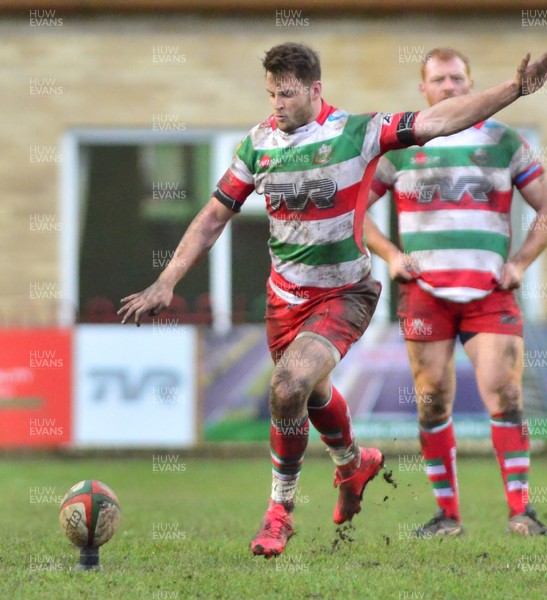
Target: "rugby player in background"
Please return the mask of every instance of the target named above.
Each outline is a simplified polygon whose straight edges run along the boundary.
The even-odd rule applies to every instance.
[[[458,336],[474,367],[479,392],[491,419],[492,440],[501,471],[509,512],[507,531],[523,535],[545,534],[547,530],[527,501],[530,448],[527,425],[523,418],[522,376],[524,356],[521,315],[512,290],[520,286],[525,270],[547,246],[547,181],[544,170],[526,143],[513,129],[491,118],[457,133],[428,142],[424,146],[390,152],[380,159],[369,197],[370,205],[391,188],[398,215],[399,237],[403,253],[380,232],[367,214],[364,231],[369,248],[388,262],[391,278],[400,281],[399,317],[408,352],[416,391],[421,448],[438,507],[435,517],[417,530],[419,536],[462,534],[456,467],[456,445],[452,417],[456,388],[454,360],[455,341]],[[420,89],[430,106],[442,106],[446,98],[469,98],[473,84],[468,58],[452,48],[435,48],[425,58]],[[514,186],[537,214],[523,245],[509,256],[511,227],[510,212]]]

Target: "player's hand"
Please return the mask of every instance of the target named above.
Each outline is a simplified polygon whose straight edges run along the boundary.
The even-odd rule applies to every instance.
[[[123,315],[122,324],[127,322],[134,314],[134,320],[137,326],[140,326],[141,318],[144,313],[150,316],[155,316],[170,305],[173,297],[173,287],[158,280],[143,291],[133,294],[121,299],[122,306],[117,314]]]
[[[516,264],[510,261],[508,261],[502,266],[500,278],[498,287],[503,290],[511,290],[521,287],[524,273],[524,270]]]
[[[531,94],[539,90],[547,82],[547,53],[545,53],[537,60],[530,64],[530,55],[529,52],[519,65],[515,79],[517,86],[520,91],[520,95],[526,95]]]
[[[400,283],[403,283],[411,281],[417,278],[420,273],[417,263],[411,256],[402,252],[400,252],[389,261],[388,266],[389,272],[391,279]]]

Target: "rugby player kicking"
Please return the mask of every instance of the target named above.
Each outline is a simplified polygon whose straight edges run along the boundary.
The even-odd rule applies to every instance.
[[[297,43],[285,43],[271,48],[264,57],[265,83],[274,114],[253,128],[236,149],[234,158],[208,203],[194,219],[177,247],[172,261],[149,288],[122,299],[122,324],[133,318],[138,326],[143,314],[157,315],[171,303],[174,288],[196,262],[206,256],[229,220],[240,210],[252,190],[264,195],[270,223],[271,274],[267,284],[266,318],[268,343],[275,363],[270,392],[271,427],[270,442],[273,471],[270,503],[250,550],[267,558],[281,554],[293,532],[294,498],[308,440],[309,422],[317,429],[336,463],[334,485],[340,489],[334,512],[334,523],[341,524],[358,514],[365,485],[378,474],[384,461],[380,450],[360,447],[354,436],[348,406],[329,378],[331,371],[367,328],[377,303],[381,285],[370,277],[370,255],[363,245],[362,224],[369,186],[378,157],[390,150],[423,143],[437,136],[452,134],[490,116],[533,88],[532,83],[544,76],[547,69],[547,54],[531,65],[528,56],[521,62],[514,79],[477,95],[451,99],[423,111],[394,114],[380,113],[353,115],[329,105],[322,97],[321,69],[317,53],[308,47]]]

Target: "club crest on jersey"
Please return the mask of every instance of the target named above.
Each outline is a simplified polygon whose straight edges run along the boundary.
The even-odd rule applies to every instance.
[[[332,158],[333,152],[333,148],[326,144],[322,144],[317,151],[314,156],[312,160],[313,164],[322,165],[328,163]]]
[[[316,180],[307,180],[298,184],[294,183],[266,183],[264,189],[265,194],[269,197],[271,209],[274,211],[280,209],[282,202],[285,202],[287,210],[303,211],[310,200],[318,209],[326,209],[334,206],[334,198],[337,188],[336,182],[329,178],[324,178]]]
[[[479,148],[473,152],[470,159],[473,163],[479,166],[484,166],[488,164],[489,159],[489,155],[485,148]]]

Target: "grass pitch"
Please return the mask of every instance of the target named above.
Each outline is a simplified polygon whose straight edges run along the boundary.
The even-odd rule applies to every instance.
[[[397,489],[378,476],[366,490],[362,513],[354,518],[353,527],[338,533],[331,519],[337,493],[332,486],[333,467],[329,459],[307,458],[298,491],[295,515],[296,533],[283,556],[268,561],[251,555],[248,547],[266,508],[270,485],[270,466],[266,450],[261,458],[230,460],[184,458],[184,454],[151,454],[149,459],[83,459],[39,458],[0,460],[0,596],[11,600],[138,599],[234,598],[363,599],[434,599],[545,598],[547,575],[547,538],[524,539],[503,534],[507,516],[500,475],[494,457],[460,458],[458,464],[463,519],[468,535],[457,539],[412,540],[411,530],[434,514],[435,504],[418,457],[394,457],[388,460]],[[101,549],[102,572],[72,572],[79,551],[71,546],[58,525],[58,502],[71,485],[87,477],[102,480],[116,491],[122,507],[122,526],[114,538]],[[547,520],[547,462],[544,456],[533,457],[531,494],[541,519]]]

